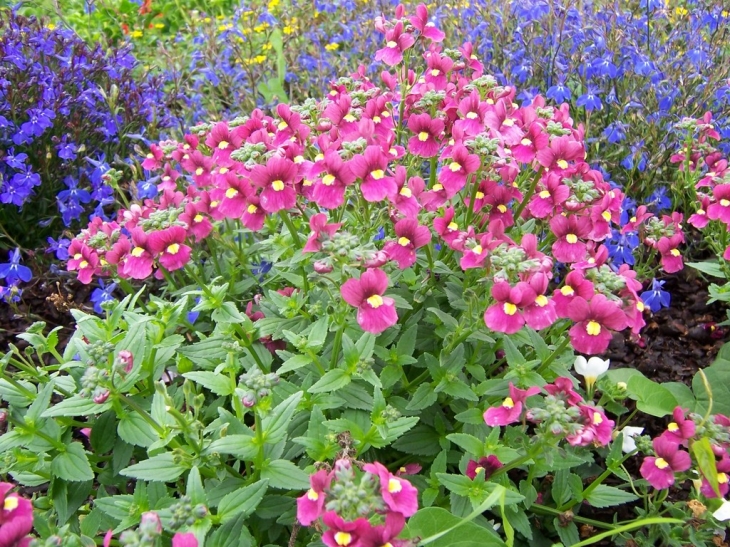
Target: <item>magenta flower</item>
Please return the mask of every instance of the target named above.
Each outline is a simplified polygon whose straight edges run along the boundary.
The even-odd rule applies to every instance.
[[[330,239],[341,226],[341,223],[327,223],[327,215],[323,213],[312,215],[309,222],[312,231],[305,245],[302,250],[302,252],[316,252],[321,250],[322,238],[324,234],[326,239]]]
[[[720,497],[724,498],[730,489],[730,486],[728,473],[730,473],[730,458],[728,458],[727,453],[724,453],[721,459],[716,462],[716,466],[717,474],[716,478],[720,495]],[[700,492],[708,498],[714,498],[718,497],[707,478],[703,476]]]
[[[609,300],[603,294],[596,294],[589,302],[579,297],[575,298],[568,307],[568,317],[577,323],[569,330],[571,343],[576,350],[587,355],[594,355],[602,353],[607,349],[612,337],[611,330],[620,331],[626,327],[626,317],[619,305]]]
[[[468,136],[474,136],[484,131],[484,116],[488,108],[487,103],[482,101],[479,92],[475,89],[460,101],[458,108],[459,119],[455,121],[454,131],[461,131]]]
[[[153,266],[154,262],[153,255],[149,250],[147,234],[140,228],[131,229],[132,245],[128,255],[124,258],[122,270],[124,275],[133,279],[145,279],[152,274]]]
[[[403,517],[409,517],[416,513],[418,509],[418,490],[412,486],[410,482],[401,477],[394,475],[384,466],[377,462],[365,464],[363,468],[364,471],[379,477],[381,494],[386,505],[390,510],[402,514]]]
[[[367,545],[366,540],[370,536],[372,527],[367,519],[359,518],[352,522],[345,521],[333,511],[327,511],[324,515],[322,521],[329,528],[322,536],[322,542],[329,547],[363,547]]]
[[[412,25],[420,32],[422,36],[434,42],[439,42],[443,41],[445,34],[441,31],[432,23],[428,22],[428,12],[426,6],[423,4],[419,4],[416,9],[416,15],[409,18]]]
[[[420,157],[430,158],[438,154],[439,148],[439,144],[438,139],[444,129],[444,121],[438,118],[434,119],[427,113],[411,115],[408,120],[408,129],[415,134],[408,140],[408,151]]]
[[[189,533],[177,533],[173,536],[172,543],[172,547],[198,547],[198,542],[195,534],[187,532]]]
[[[248,203],[241,218],[241,221],[244,226],[250,230],[257,231],[262,229],[266,218],[266,211],[261,206],[259,198],[253,194],[248,197],[247,202]]]
[[[513,335],[524,326],[525,322],[521,309],[535,302],[536,296],[535,292],[528,283],[520,282],[514,287],[510,287],[509,282],[499,281],[492,286],[492,295],[497,302],[487,309],[484,316],[486,326],[495,331]]]
[[[707,210],[707,216],[712,220],[720,220],[726,224],[730,224],[730,184],[721,184],[714,187],[713,194],[715,202],[710,205]]]
[[[255,193],[249,182],[242,178],[237,174],[233,172],[227,172],[226,174],[217,176],[216,181],[217,189],[212,192],[219,201],[218,208],[219,213],[227,218],[236,219],[240,219],[248,203],[248,197]]]
[[[470,238],[464,246],[462,250],[463,254],[460,260],[460,267],[464,270],[475,268],[482,267],[489,251],[495,247],[493,244],[493,237],[491,233],[487,233],[480,236],[479,240]],[[498,240],[496,243],[500,243]]]
[[[532,122],[525,135],[523,135],[519,143],[512,147],[512,155],[518,161],[522,163],[529,164],[535,159],[537,152],[547,147],[549,143],[549,135],[545,133],[542,125],[537,122]]]
[[[572,446],[587,446],[590,444],[601,446],[606,446],[612,439],[613,428],[615,422],[607,418],[602,409],[594,406],[586,405],[579,405],[582,423],[582,428],[575,433],[567,436],[566,439]]]
[[[691,459],[689,453],[679,449],[679,443],[663,436],[653,439],[653,445],[656,456],[646,457],[641,465],[640,472],[642,476],[656,489],[668,489],[675,481],[675,473],[688,470],[691,466]]]
[[[371,202],[376,202],[381,201],[387,197],[393,197],[397,190],[397,185],[394,178],[387,174],[388,158],[383,152],[379,146],[368,146],[363,154],[354,156],[350,162],[350,166],[353,174],[362,180],[360,187],[362,194],[366,201]]]
[[[686,444],[688,440],[695,436],[696,426],[694,421],[685,417],[684,410],[680,407],[676,407],[673,412],[673,421],[668,424],[667,429],[662,435],[667,437],[673,441],[682,444]]]
[[[390,258],[398,262],[399,269],[406,269],[413,265],[416,261],[416,250],[428,244],[431,239],[431,233],[428,227],[419,225],[417,220],[413,219],[402,219],[395,224],[395,232],[398,239],[395,241],[390,241],[385,244],[383,249]]]
[[[396,167],[394,179],[396,184],[396,194],[391,200],[400,213],[409,218],[415,218],[422,207],[418,202],[418,198],[423,191],[425,186],[423,179],[419,177],[412,177],[406,181],[407,171],[404,166],[400,165]]]
[[[181,226],[172,226],[163,230],[151,233],[148,237],[148,247],[151,252],[156,255],[160,264],[169,271],[173,271],[184,267],[190,259],[191,249],[189,246],[184,244],[187,234],[186,230]]]
[[[387,275],[380,269],[371,269],[364,272],[359,279],[348,279],[341,288],[341,295],[348,304],[358,308],[357,321],[362,329],[373,334],[379,334],[396,323],[398,319],[395,307],[395,301],[391,298],[382,296],[389,285]]]
[[[581,239],[587,237],[591,231],[591,223],[589,217],[581,217],[574,215],[569,216],[557,215],[550,220],[550,228],[557,238],[555,242],[552,246],[552,250],[555,258],[561,262],[568,263],[578,262],[584,259],[587,251],[586,244]]]
[[[489,456],[480,458],[478,461],[473,460],[469,460],[466,468],[465,475],[474,481],[479,471],[483,471],[483,480],[488,480],[497,469],[503,467],[502,463],[494,454]]]
[[[455,245],[455,241],[460,240],[464,233],[459,230],[459,226],[454,220],[455,211],[453,207],[447,207],[442,217],[436,217],[434,220],[434,229],[436,232],[450,248],[457,250],[463,250],[463,241],[461,246]]]
[[[579,297],[587,301],[591,299],[595,293],[593,283],[585,278],[583,271],[579,270],[573,270],[566,275],[564,286],[554,291],[553,298],[557,315],[562,318],[569,317],[568,310],[570,304],[574,298]]]
[[[92,278],[99,270],[100,260],[96,251],[89,247],[83,242],[78,239],[74,239],[69,246],[68,250],[69,256],[67,267],[68,271],[77,271],[79,281],[84,284],[91,283]]]
[[[523,405],[526,398],[534,395],[540,392],[540,388],[536,386],[532,386],[526,390],[518,389],[510,381],[509,386],[509,396],[505,398],[501,405],[497,407],[491,407],[483,414],[486,425],[492,427],[501,426],[505,426],[519,421],[522,413]]]
[[[285,158],[274,156],[264,165],[256,165],[251,173],[251,183],[263,189],[260,195],[261,206],[267,213],[274,213],[294,207],[296,203],[296,191],[293,184],[298,172],[296,164]]]
[[[457,144],[451,150],[450,155],[441,158],[444,164],[439,174],[438,180],[445,187],[447,197],[451,198],[465,186],[468,176],[478,170],[480,166],[479,156],[475,154],[470,154],[467,148],[461,144]]]
[[[324,155],[323,161],[313,167],[310,177],[319,177],[314,183],[314,189],[312,193],[312,199],[321,207],[332,209],[339,207],[344,203],[344,196],[346,187],[352,184],[355,180],[355,176],[352,172],[348,164],[346,164],[335,150],[328,150]]]
[[[564,377],[557,377],[552,384],[548,384],[542,387],[549,394],[562,399],[567,402],[569,406],[574,406],[583,400],[582,396],[574,390],[573,382],[570,378]]]
[[[665,272],[670,273],[675,273],[683,269],[684,264],[681,253],[678,248],[683,243],[684,239],[681,233],[677,233],[670,237],[663,237],[656,243],[656,249],[661,253],[661,265]]]
[[[390,511],[386,514],[384,524],[373,527],[369,534],[367,542],[363,542],[363,545],[371,545],[379,547],[405,547],[412,544],[409,540],[399,540],[395,539],[400,533],[405,525],[405,518],[400,512]]]
[[[533,195],[528,205],[529,212],[534,216],[541,219],[552,215],[558,212],[559,208],[570,196],[570,190],[568,186],[562,183],[561,177],[554,173],[550,173],[542,179],[543,189]]]
[[[0,547],[26,547],[31,540],[27,535],[33,529],[33,509],[30,501],[14,493],[9,494],[10,490],[15,487],[12,483],[0,483],[0,501],[3,503],[0,506]]]
[[[548,276],[541,272],[537,272],[529,279],[529,284],[535,292],[536,296],[533,302],[524,307],[522,311],[526,324],[531,328],[535,330],[540,330],[548,327],[557,321],[558,318],[553,300],[545,296],[549,281]]]
[[[150,152],[146,155],[145,159],[142,163],[143,169],[150,170],[156,170],[162,168],[162,161],[164,158],[164,152],[159,146],[155,144],[150,144]]]
[[[322,469],[310,476],[310,482],[311,488],[303,495],[297,498],[297,520],[304,526],[308,526],[318,519],[322,513],[324,506],[326,495],[325,491],[329,488],[332,478],[332,474]]]
[[[553,138],[549,146],[537,151],[536,158],[539,164],[548,169],[554,171],[566,171],[569,167],[569,162],[576,161],[582,161],[585,156],[585,151],[583,143],[576,140],[570,135]]]
[[[393,28],[386,31],[385,34],[386,46],[376,52],[375,58],[376,62],[381,60],[386,64],[391,67],[400,63],[403,59],[403,52],[413,46],[415,42],[415,38],[410,33],[404,32],[403,23],[398,21]]]

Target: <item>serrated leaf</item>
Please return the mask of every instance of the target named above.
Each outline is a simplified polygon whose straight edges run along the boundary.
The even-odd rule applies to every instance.
[[[346,371],[338,368],[329,371],[312,386],[307,390],[311,393],[331,392],[341,388],[347,385],[351,382],[351,378]]]
[[[638,499],[633,493],[627,492],[618,488],[601,484],[588,494],[585,498],[592,506],[599,508],[608,507],[628,503]]]
[[[185,493],[191,500],[192,505],[202,504],[207,504],[207,499],[198,467],[194,466],[190,471],[187,481]]]
[[[258,448],[254,443],[254,439],[252,436],[240,434],[226,436],[216,440],[208,447],[207,452],[212,453],[230,454],[242,460],[251,460],[255,458],[258,452]]]
[[[482,457],[484,454],[484,442],[471,435],[460,433],[446,435],[446,438],[460,447],[470,454],[471,454],[478,458]]]
[[[262,421],[263,432],[266,443],[275,444],[284,439],[290,422],[298,404],[304,393],[299,390],[283,401],[267,416]]]
[[[170,482],[176,480],[187,468],[174,462],[172,453],[166,452],[155,456],[121,470],[119,474],[134,478],[138,480],[154,482]]]
[[[294,355],[285,361],[282,365],[277,371],[277,375],[281,375],[285,373],[300,369],[300,368],[304,367],[313,362],[312,358],[308,356],[304,355]]]
[[[66,450],[54,457],[51,463],[51,470],[54,475],[66,481],[88,481],[93,480],[94,475],[90,465],[83,445],[77,442],[72,442],[66,446]]]
[[[218,516],[223,523],[239,515],[248,516],[253,512],[261,501],[268,487],[268,481],[264,479],[230,493],[223,497],[218,505]]]
[[[159,436],[149,423],[140,415],[134,412],[125,414],[120,419],[117,429],[120,438],[129,444],[144,447],[148,447],[158,440]]]
[[[291,462],[283,459],[278,459],[270,462],[261,469],[261,478],[269,481],[269,486],[273,488],[278,488],[290,490],[304,490],[310,487],[309,479],[309,475]]]
[[[439,397],[430,383],[422,383],[416,390],[408,403],[407,410],[422,410],[434,404]]]
[[[186,372],[182,376],[208,389],[217,395],[222,396],[228,396],[233,394],[235,390],[235,385],[228,376],[220,373],[205,371]]]
[[[85,398],[77,395],[67,399],[63,400],[44,411],[42,415],[43,418],[65,416],[69,417],[78,416],[87,416],[92,414],[96,414],[104,412],[110,408],[110,403],[99,404],[95,403],[92,398]]]

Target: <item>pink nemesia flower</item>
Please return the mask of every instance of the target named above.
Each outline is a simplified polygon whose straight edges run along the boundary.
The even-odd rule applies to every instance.
[[[352,172],[350,166],[344,162],[338,153],[334,150],[328,150],[324,155],[323,160],[320,165],[315,165],[310,173],[310,177],[319,177],[314,183],[314,189],[312,193],[312,199],[321,207],[329,209],[333,209],[338,207],[344,203],[344,196],[346,187],[352,184],[355,180],[355,176]]]
[[[589,405],[579,405],[583,426],[579,431],[566,437],[568,443],[574,446],[588,446],[590,443],[598,446],[605,446],[611,441],[613,429],[615,422],[607,418],[602,409]]]
[[[218,212],[227,218],[236,219],[240,219],[247,205],[249,196],[254,194],[254,190],[249,182],[234,172],[228,172],[224,175],[220,175],[216,177],[216,189],[211,191],[214,197],[219,200],[218,208]]]
[[[323,510],[326,496],[325,491],[329,488],[332,478],[332,474],[322,469],[310,476],[310,482],[311,488],[303,495],[297,498],[297,520],[304,526],[309,526],[321,516]]]
[[[150,152],[146,155],[145,159],[142,163],[143,169],[150,170],[156,170],[162,168],[162,161],[164,158],[164,152],[159,146],[155,144],[150,144]]]
[[[492,427],[501,426],[505,426],[519,421],[521,416],[524,401],[529,397],[534,395],[540,392],[540,388],[536,386],[532,386],[526,390],[518,389],[510,381],[509,386],[509,396],[505,398],[501,405],[497,407],[490,407],[483,415],[486,425]]]
[[[682,444],[686,444],[688,440],[695,436],[696,426],[693,420],[685,417],[684,410],[678,406],[673,410],[673,421],[668,424],[667,429],[662,435],[666,436],[675,442]]]
[[[391,259],[397,261],[399,269],[406,269],[413,265],[417,260],[416,250],[428,244],[431,239],[431,233],[428,227],[419,225],[417,220],[413,219],[402,219],[395,224],[395,232],[398,239],[395,241],[390,241],[385,244],[383,249]]]
[[[327,215],[323,213],[317,213],[310,218],[309,224],[312,231],[305,245],[302,250],[302,252],[316,252],[321,250],[322,234],[326,236],[327,239],[331,238],[337,230],[341,227],[342,223],[327,223]]]
[[[453,220],[454,218],[455,212],[453,207],[447,207],[442,217],[436,217],[433,222],[435,231],[451,249],[460,250],[464,247],[457,248],[453,245],[456,240],[461,238],[463,232],[460,231],[457,223]]]
[[[475,89],[468,95],[459,101],[458,112],[459,118],[454,124],[454,130],[462,131],[467,136],[474,136],[484,131],[484,116],[488,108],[488,104],[482,101],[478,90]]]
[[[720,460],[716,462],[717,475],[716,479],[720,496],[724,498],[730,489],[730,486],[728,473],[730,473],[730,459],[725,452]],[[700,492],[707,498],[714,498],[718,497],[707,478],[703,476]]]
[[[564,377],[557,377],[552,384],[548,384],[542,387],[549,394],[562,399],[566,401],[570,406],[574,406],[583,400],[582,396],[573,389],[574,387],[573,382],[570,378]]]
[[[140,228],[135,228],[131,230],[132,242],[132,247],[123,262],[123,274],[133,279],[145,279],[152,274],[154,261],[153,256],[148,247],[148,235]]]
[[[66,267],[70,271],[77,271],[79,281],[84,284],[91,284],[92,277],[99,269],[100,260],[96,251],[89,247],[78,239],[74,239],[69,246],[68,250],[69,256],[69,260]]]
[[[14,488],[14,484],[2,482],[0,485],[0,547],[19,547],[28,545],[31,539],[27,535],[33,529],[33,510],[31,502],[15,493],[8,493]]]
[[[512,154],[515,159],[522,163],[529,164],[535,159],[537,152],[547,147],[549,143],[549,135],[545,133],[543,126],[537,122],[532,122],[529,127],[526,134],[524,134],[518,144],[512,147]]]
[[[329,528],[322,536],[322,542],[329,547],[367,547],[369,544],[367,540],[371,533],[372,527],[368,520],[363,518],[359,518],[352,522],[345,521],[333,511],[327,511],[324,515],[322,521]]]
[[[367,544],[376,547],[405,547],[413,544],[408,540],[399,540],[395,539],[405,526],[405,518],[400,512],[390,511],[386,514],[384,524],[373,527],[369,535]]]
[[[377,202],[389,197],[393,197],[397,190],[397,185],[393,177],[387,173],[387,169],[389,158],[383,152],[379,146],[368,146],[363,154],[355,155],[350,161],[350,167],[354,175],[362,180],[360,187],[362,194],[366,201],[373,202]]]
[[[606,350],[612,338],[611,330],[620,331],[626,327],[626,317],[621,308],[615,303],[609,300],[603,294],[597,294],[588,302],[580,297],[575,297],[568,307],[568,317],[577,323],[569,331],[571,343],[576,350],[582,353],[590,355],[600,354]]]
[[[408,129],[415,134],[408,140],[408,151],[420,157],[429,158],[438,154],[439,148],[439,143],[437,139],[444,130],[444,121],[439,118],[432,119],[428,113],[411,115],[408,120]]]
[[[298,171],[297,165],[285,158],[273,156],[265,165],[256,165],[251,173],[251,182],[263,189],[260,195],[261,206],[267,213],[274,213],[294,207],[296,203],[296,191],[293,185]]]
[[[171,226],[168,228],[149,234],[148,241],[148,247],[151,252],[156,255],[160,264],[169,271],[173,271],[184,267],[190,259],[191,248],[184,244],[187,234],[186,230],[181,226]]]
[[[707,211],[711,203],[709,197],[698,194],[698,197],[700,201],[700,205],[697,209],[695,213],[688,218],[688,223],[696,228],[702,229],[708,225],[710,219],[708,218]]]
[[[396,167],[394,179],[396,183],[397,189],[395,196],[390,199],[401,214],[408,218],[416,218],[417,215],[421,208],[418,199],[425,187],[425,183],[421,177],[412,177],[406,181],[407,175],[407,171],[404,166],[400,165]]]
[[[670,237],[663,237],[657,242],[656,247],[661,255],[661,265],[665,272],[670,273],[675,273],[683,269],[684,265],[681,253],[678,248],[684,240],[682,233],[677,233]]]
[[[585,149],[583,143],[574,139],[571,135],[564,136],[553,138],[549,146],[537,151],[536,158],[539,164],[552,171],[566,171],[569,167],[569,162],[576,161],[582,161],[585,156]]]
[[[495,331],[513,335],[525,325],[525,319],[522,313],[521,308],[532,304],[537,296],[529,284],[522,282],[511,288],[510,284],[504,281],[497,281],[492,287],[492,295],[497,302],[487,309],[484,316],[486,326]]]
[[[374,462],[363,465],[363,470],[371,474],[379,476],[381,494],[386,505],[391,511],[401,513],[403,517],[409,517],[416,513],[418,509],[418,490],[412,486],[410,482],[389,472],[387,468],[378,462]]]
[[[479,156],[475,154],[470,154],[467,148],[460,144],[456,144],[451,150],[450,154],[440,157],[444,164],[439,174],[438,179],[445,189],[447,197],[451,198],[465,186],[468,176],[479,169],[480,163]]]
[[[391,67],[400,63],[403,59],[403,52],[413,46],[415,39],[410,33],[404,32],[403,23],[398,21],[393,28],[386,31],[385,34],[386,46],[376,52],[375,58],[376,62],[381,60],[386,64]]]
[[[550,220],[550,227],[552,231],[556,236],[557,240],[552,246],[552,250],[555,258],[561,262],[568,263],[572,263],[582,261],[586,254],[586,243],[580,240],[587,237],[591,230],[590,218],[585,217],[557,215]]]
[[[555,309],[555,305],[552,299],[545,296],[549,281],[547,274],[541,272],[537,272],[529,279],[529,284],[535,292],[536,296],[533,302],[524,307],[522,311],[526,324],[531,328],[535,330],[540,330],[548,327],[557,321],[558,317]]]
[[[198,547],[198,542],[195,534],[189,532],[187,533],[177,533],[173,536],[172,543],[172,547]]]
[[[466,468],[465,475],[474,481],[479,471],[483,471],[483,476],[484,480],[488,480],[495,471],[503,466],[503,464],[494,454],[489,456],[480,458],[478,461],[473,460],[469,460]]]
[[[570,189],[567,185],[563,184],[560,176],[555,173],[548,173],[548,175],[542,179],[543,189],[534,193],[528,205],[528,209],[531,214],[537,218],[545,218],[554,214],[559,210],[559,206],[563,204],[570,196]]]
[[[428,22],[428,10],[424,4],[419,4],[416,8],[416,15],[410,17],[410,21],[417,30],[419,30],[422,36],[434,42],[439,42],[443,41],[445,34],[434,25],[436,24]]]
[[[689,453],[678,449],[680,444],[664,436],[660,436],[653,440],[653,445],[656,456],[648,457],[645,458],[640,468],[641,475],[656,489],[668,489],[675,481],[675,473],[688,470],[691,466],[691,459]]]
[[[369,269],[363,273],[360,279],[349,279],[341,286],[341,294],[347,303],[358,308],[357,317],[358,323],[363,330],[375,334],[379,334],[396,323],[398,319],[394,299],[382,296],[389,285],[387,276],[381,269]]]

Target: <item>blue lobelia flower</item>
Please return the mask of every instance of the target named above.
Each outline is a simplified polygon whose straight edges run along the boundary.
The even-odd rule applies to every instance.
[[[96,313],[102,315],[104,311],[102,304],[106,302],[116,301],[113,295],[113,291],[116,289],[117,283],[110,283],[109,285],[105,285],[102,279],[98,279],[99,288],[94,289],[90,297],[91,302],[94,304],[93,308]]]
[[[595,89],[589,88],[586,93],[580,96],[576,101],[576,105],[584,107],[588,111],[598,110],[602,109],[602,103]]]
[[[669,292],[663,290],[664,281],[660,281],[656,279],[653,279],[651,289],[640,294],[640,296],[645,305],[647,305],[654,314],[663,307],[670,307],[671,296]]]
[[[10,284],[14,284],[20,281],[27,282],[31,280],[32,276],[31,270],[27,267],[20,264],[21,256],[19,248],[16,248],[10,255],[10,261],[7,263],[0,264],[0,279],[5,279]]]

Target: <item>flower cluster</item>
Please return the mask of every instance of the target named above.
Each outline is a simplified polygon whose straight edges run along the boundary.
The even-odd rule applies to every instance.
[[[363,329],[378,334],[398,321],[393,299],[384,295],[389,280],[383,268],[409,269],[425,256],[432,266],[436,237],[440,250],[437,258],[456,256],[461,270],[477,269],[491,284],[491,299],[483,318],[491,330],[512,334],[524,325],[540,330],[566,318],[575,323],[569,332],[575,349],[592,355],[606,350],[613,332],[629,327],[636,333],[643,325],[640,284],[628,265],[611,268],[608,250],[603,244],[620,218],[623,195],[585,162],[583,127],[575,127],[566,106],[552,108],[539,96],[528,106],[516,106],[514,88],[500,86],[484,72],[469,43],[457,51],[441,48],[422,9],[409,19],[400,11],[396,21],[379,20],[376,26],[386,37],[383,61],[397,65],[397,72],[382,72],[383,89],[360,73],[335,81],[326,100],[301,106],[278,105],[275,119],[255,110],[250,117],[198,126],[181,142],[167,141],[152,146],[143,167],[160,172],[159,198],[120,212],[115,222],[95,221],[70,244],[68,266],[87,284],[95,274],[141,279],[181,269],[190,261],[194,245],[211,234],[215,220],[234,219],[253,232],[265,231],[265,221],[276,215],[291,223],[291,211],[307,218],[312,232],[302,251],[325,255],[313,268],[322,275],[338,264],[344,275],[365,268],[359,280],[344,281],[341,292],[346,302],[358,308],[357,320]],[[341,229],[343,210],[356,202],[365,212],[372,204],[389,215],[376,217],[377,227],[386,227],[381,249],[355,244]],[[422,75],[402,71],[406,57],[415,59],[416,43],[424,47]],[[553,283],[553,268],[559,261],[571,269],[559,288]],[[669,217],[649,234],[676,229],[679,219]],[[534,233],[521,232],[527,220],[535,223]],[[661,255],[676,258],[671,249]],[[314,208],[310,217],[303,207]]]
[[[379,462],[362,464],[362,474],[355,471],[350,460],[340,459],[335,464],[334,470],[321,469],[309,477],[311,488],[297,500],[297,518],[300,524],[308,527],[320,519],[326,528],[321,540],[329,547],[380,547],[386,545],[397,547],[406,543],[395,539],[405,526],[405,519],[415,514],[418,508],[418,490],[402,477],[403,471],[395,475]]]
[[[0,16],[0,48],[4,61],[0,74],[0,199],[7,222],[3,224],[10,237],[26,247],[36,246],[48,235],[57,235],[62,224],[67,226],[89,213],[104,217],[104,207],[114,202],[113,188],[104,180],[108,162],[117,156],[123,159],[132,155],[134,143],[128,135],[149,132],[168,124],[160,83],[156,79],[140,84],[135,78],[136,61],[127,48],[105,52],[101,45],[92,50],[70,29],[44,27],[37,19],[21,17],[16,11],[4,10]],[[33,207],[26,206],[32,198]]]
[[[20,249],[16,248],[13,252],[10,253],[9,262],[0,264],[0,279],[4,280],[5,285],[0,285],[0,300],[7,302],[17,302],[23,293],[19,283],[26,283],[30,281],[32,277],[32,271],[28,267],[21,264],[21,258]]]
[[[152,547],[158,544],[157,539],[163,534],[163,526],[158,514],[152,511],[141,514],[139,527],[137,529],[125,530],[119,537],[118,544],[125,547]],[[198,547],[199,544],[195,534],[189,532],[185,533],[174,533],[172,540],[172,547]],[[104,547],[110,547],[113,537],[113,531],[109,530],[104,537],[103,544]]]

